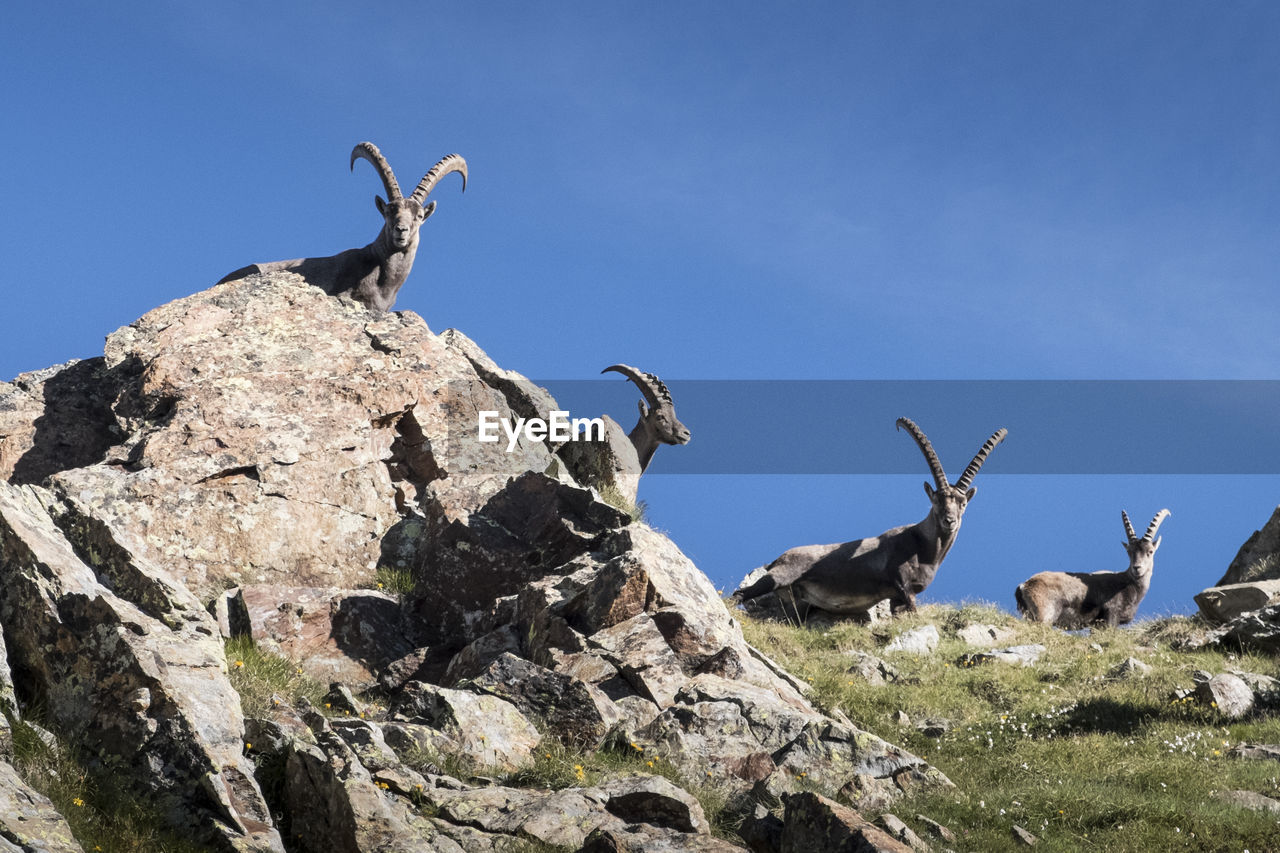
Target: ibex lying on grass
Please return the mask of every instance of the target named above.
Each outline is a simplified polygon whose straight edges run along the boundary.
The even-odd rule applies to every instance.
[[[768,593],[789,590],[795,601],[838,614],[863,613],[882,600],[889,599],[893,611],[916,610],[915,596],[928,587],[956,538],[966,506],[977,492],[970,486],[991,451],[1007,436],[1006,429],[998,429],[983,445],[954,485],[950,484],[930,441],[915,423],[907,418],[898,418],[897,427],[905,427],[918,444],[931,470],[936,488],[923,484],[932,506],[927,516],[916,524],[894,528],[876,537],[835,544],[805,546],[788,550],[766,567],[766,574],[751,585],[732,594],[730,603],[744,602]]]
[[[1099,624],[1115,627],[1131,622],[1150,585],[1154,554],[1161,542],[1155,535],[1164,519],[1170,515],[1169,509],[1162,509],[1156,514],[1143,537],[1137,538],[1128,516],[1123,510],[1122,517],[1127,537],[1124,547],[1129,556],[1129,568],[1121,572],[1102,571],[1093,573],[1048,571],[1035,574],[1016,588],[1015,597],[1018,610],[1027,619],[1071,630]]]
[[[298,259],[249,265],[225,276],[219,283],[240,279],[250,274],[284,270],[297,273],[310,283],[332,294],[350,292],[354,298],[372,309],[382,312],[389,311],[411,269],[419,243],[419,228],[435,211],[436,203],[425,204],[427,197],[439,180],[453,172],[461,173],[464,191],[467,179],[466,161],[457,154],[446,155],[428,171],[409,198],[404,198],[392,169],[377,147],[372,142],[361,142],[352,150],[350,164],[352,170],[357,159],[364,159],[373,164],[383,183],[388,200],[375,196],[376,209],[384,218],[383,228],[373,242],[361,248],[347,250],[334,256]]]
[[[618,372],[635,383],[645,399],[638,402],[639,420],[628,435],[609,415],[602,416],[605,425],[603,439],[607,453],[587,442],[569,442],[558,451],[580,482],[599,487],[614,486],[631,504],[636,501],[639,478],[649,465],[658,447],[663,444],[677,445],[689,443],[691,433],[677,418],[669,389],[657,376],[624,364],[614,364],[600,372]]]

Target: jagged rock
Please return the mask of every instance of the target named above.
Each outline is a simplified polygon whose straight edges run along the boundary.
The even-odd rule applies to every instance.
[[[634,501],[639,486],[639,461],[626,430],[607,414],[601,417],[604,426],[604,435],[597,439],[594,435],[588,440],[568,443],[559,448],[558,455],[576,481],[600,490],[613,488],[624,498]]]
[[[741,853],[742,848],[714,837],[686,834],[672,834],[656,835],[652,832],[636,831],[633,826],[620,829],[597,829],[591,833],[577,853]]]
[[[1115,680],[1121,680],[1134,677],[1144,677],[1150,674],[1152,670],[1151,666],[1133,657],[1127,657],[1108,672],[1108,678]]]
[[[894,839],[903,843],[919,853],[928,853],[930,847],[923,839],[901,820],[891,813],[884,812],[877,819],[877,823]]]
[[[410,682],[396,697],[389,710],[394,718],[426,726],[432,733],[428,734],[406,726],[384,725],[384,733],[393,747],[411,741],[420,747],[463,757],[481,766],[497,768],[509,771],[530,765],[541,739],[537,730],[512,703],[495,696],[437,687],[419,682]]]
[[[411,850],[463,852],[463,848],[439,830],[435,824],[417,815],[407,802],[382,786],[359,761],[354,751],[315,714],[307,721],[313,724],[315,744],[292,741],[285,769],[284,798],[291,825],[291,849],[309,853],[400,853]],[[484,850],[481,844],[467,849]]]
[[[1034,835],[1019,825],[1013,824],[1011,827],[1011,831],[1016,840],[1027,846],[1033,846],[1038,843],[1039,839]]]
[[[444,685],[456,686],[462,681],[476,677],[487,669],[497,660],[507,654],[518,654],[521,650],[521,640],[513,625],[503,625],[475,639],[452,657],[446,669],[442,681]]]
[[[1273,760],[1280,761],[1280,744],[1241,744],[1231,750],[1228,754],[1233,757],[1255,760]]]
[[[548,731],[567,744],[598,748],[613,727],[623,719],[623,715],[606,695],[596,687],[580,679],[553,671],[507,653],[500,657],[481,675],[465,684],[471,689],[502,698],[532,718],[542,721]]]
[[[76,841],[67,822],[48,799],[25,784],[14,769],[6,762],[0,761],[0,850],[22,853],[83,853],[82,847]]]
[[[959,666],[969,666],[992,662],[999,662],[1024,666],[1030,666],[1036,663],[1047,647],[1040,644],[1024,644],[978,653],[968,653],[962,656],[957,662]]]
[[[1262,580],[1256,581],[1218,586],[1205,589],[1194,597],[1201,613],[1208,621],[1217,624],[1229,622],[1247,612],[1257,610],[1280,601],[1280,580]]]
[[[897,669],[885,661],[875,656],[865,652],[855,650],[848,653],[855,661],[846,672],[856,675],[872,685],[881,685],[897,680],[899,676]]]
[[[855,851],[876,851],[880,853],[910,853],[911,848],[865,820],[854,810],[811,792],[791,794],[785,798],[786,808],[780,842],[780,853],[814,853],[824,851],[855,853]]]
[[[1242,680],[1254,694],[1255,706],[1259,708],[1271,708],[1280,706],[1280,679],[1257,673],[1235,670],[1230,670],[1229,674],[1233,675]]]
[[[957,637],[968,645],[983,648],[987,648],[1008,641],[1016,632],[1011,628],[979,623],[969,623],[957,631]]]
[[[1228,623],[1209,632],[1190,646],[1195,648],[1215,643],[1242,645],[1273,653],[1280,652],[1280,603],[1269,605],[1253,611],[1245,612]]]
[[[1238,551],[1225,573],[1215,586],[1223,586],[1249,581],[1264,580],[1280,578],[1280,513],[1279,505],[1264,526],[1259,530],[1254,532]]]
[[[1193,674],[1193,679],[1196,683],[1195,694],[1202,703],[1215,706],[1219,712],[1229,719],[1238,719],[1248,713],[1254,705],[1254,693],[1244,681],[1237,676],[1223,673],[1215,675],[1202,671],[1198,671]]]
[[[930,853],[934,848],[925,841],[915,832],[892,814],[883,813],[878,820],[879,824],[886,830],[892,838],[906,845],[912,850],[918,853]]]
[[[214,621],[195,598],[169,575],[140,556],[138,542],[81,513],[78,502],[58,503],[43,489],[0,484],[0,623],[5,624],[11,664],[22,673],[19,683],[44,705],[59,732],[86,752],[91,770],[156,805],[164,819],[219,849],[282,849],[249,762],[242,753],[243,724],[238,696],[230,686],[221,638]]]
[[[296,662],[308,676],[322,682],[339,681],[361,691],[378,684],[378,673],[412,650],[401,622],[399,602],[392,596],[371,590],[347,590],[331,587],[287,587],[267,584],[243,586],[223,594],[220,600],[225,600],[232,634],[246,632],[264,650]]]
[[[1274,814],[1280,814],[1280,801],[1255,792],[1245,790],[1213,791],[1214,798],[1231,805],[1254,811],[1267,812]]]
[[[903,727],[910,725],[911,721],[909,716],[903,710],[897,710],[893,716],[894,721],[898,726]]]
[[[902,652],[921,655],[932,653],[937,647],[940,641],[938,629],[933,625],[927,625],[906,631],[898,635],[884,647],[884,652]]]

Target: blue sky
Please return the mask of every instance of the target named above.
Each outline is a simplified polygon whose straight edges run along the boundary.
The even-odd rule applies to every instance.
[[[418,311],[434,329],[462,328],[504,366],[541,379],[587,379],[619,360],[663,375],[679,398],[681,379],[1279,379],[1280,167],[1280,5],[1181,2],[1123,3],[389,3],[226,3],[26,4],[7,11],[0,43],[0,100],[11,149],[0,171],[0,249],[6,257],[0,377],[100,353],[103,336],[160,304],[202,289],[244,263],[334,253],[370,241],[380,226],[371,199],[381,188],[367,165],[347,172],[350,147],[367,138],[380,146],[406,184],[452,150],[467,157],[472,177],[465,195],[447,181],[397,308]],[[1120,508],[1138,520],[1172,509],[1144,614],[1189,611],[1191,594],[1216,580],[1240,544],[1280,502],[1280,476],[1000,474],[1000,448],[981,477],[962,535],[925,599],[987,598],[1011,609],[1014,585],[1037,569],[1122,569]],[[721,585],[794,545],[859,538],[924,516],[923,467],[914,476],[661,475],[665,463],[691,448],[663,448],[641,488],[653,518]],[[920,418],[926,433],[964,449],[942,459],[954,477],[997,422],[964,433]],[[635,395],[615,376],[614,415],[630,427]],[[834,425],[816,424],[806,441],[857,442]],[[716,438],[690,421],[695,443]],[[920,456],[904,435],[900,453]]]

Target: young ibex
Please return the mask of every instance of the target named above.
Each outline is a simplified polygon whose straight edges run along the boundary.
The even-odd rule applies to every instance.
[[[645,399],[638,402],[639,420],[629,434],[608,415],[603,416],[604,430],[601,444],[580,441],[570,442],[562,446],[558,452],[576,478],[585,484],[598,487],[613,486],[632,504],[636,500],[640,476],[648,467],[658,447],[662,444],[678,445],[690,442],[690,432],[677,418],[669,389],[656,375],[640,371],[626,364],[616,364],[603,369],[602,373],[613,371],[620,373],[635,383]]]
[[[1071,630],[1099,624],[1113,627],[1131,622],[1150,585],[1154,554],[1161,543],[1156,534],[1161,524],[1170,514],[1169,509],[1162,509],[1155,515],[1143,537],[1137,538],[1126,512],[1122,511],[1122,518],[1127,537],[1124,547],[1129,556],[1129,568],[1121,572],[1098,571],[1093,573],[1048,571],[1035,574],[1016,588],[1015,597],[1018,610],[1027,619]]]
[[[334,256],[298,259],[249,265],[225,276],[219,283],[240,279],[250,274],[281,270],[297,273],[310,283],[333,295],[349,291],[356,300],[379,312],[389,311],[411,269],[418,247],[420,226],[434,213],[436,202],[426,203],[427,196],[441,179],[452,172],[461,173],[464,191],[467,179],[467,164],[458,154],[447,155],[428,171],[409,198],[404,198],[389,163],[372,142],[361,142],[352,150],[350,164],[352,170],[357,159],[365,159],[376,168],[389,199],[374,197],[377,209],[384,219],[383,228],[373,242],[361,248],[347,250]]]
[[[904,417],[897,420],[897,427],[906,428],[918,444],[933,475],[935,487],[923,484],[932,506],[926,518],[915,524],[894,528],[875,537],[843,543],[797,547],[786,552],[767,566],[765,575],[746,588],[740,589],[729,598],[731,603],[741,603],[768,593],[788,590],[795,601],[837,614],[861,614],[887,598],[893,611],[916,610],[916,596],[928,587],[956,538],[965,509],[977,490],[970,486],[991,451],[1005,439],[1008,430],[1000,428],[984,443],[955,484],[951,485],[928,438],[913,421]]]

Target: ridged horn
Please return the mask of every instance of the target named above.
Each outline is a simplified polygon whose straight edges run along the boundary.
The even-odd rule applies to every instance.
[[[669,391],[665,385],[656,375],[642,372],[626,364],[614,364],[601,371],[602,374],[611,371],[620,373],[635,383],[645,397],[651,408],[658,408],[672,403]]]
[[[913,437],[923,454],[934,478],[936,488],[940,490],[948,486],[948,481],[944,470],[928,438],[918,426],[911,420],[905,417],[900,417],[896,422],[896,428],[905,428]]]
[[[399,201],[403,197],[395,176],[387,160],[373,143],[365,141],[356,145],[351,152],[350,167],[353,171],[356,159],[365,159],[375,167],[387,193],[389,202]]]
[[[1162,509],[1156,514],[1148,527],[1143,539],[1147,541],[1152,541],[1164,519],[1171,515],[1169,509]]]
[[[956,484],[956,488],[963,490],[968,489],[992,450],[1001,443],[1008,434],[1006,428],[1000,428],[990,436],[971,461],[962,474]]]
[[[465,191],[468,176],[466,160],[457,154],[449,154],[436,163],[424,176],[409,198],[422,206],[430,192],[441,179],[451,173],[456,172],[461,174],[463,183],[462,190]]]
[[[1122,520],[1124,525],[1128,540],[1131,544],[1137,538],[1135,531],[1127,514],[1123,509],[1122,512]]]

